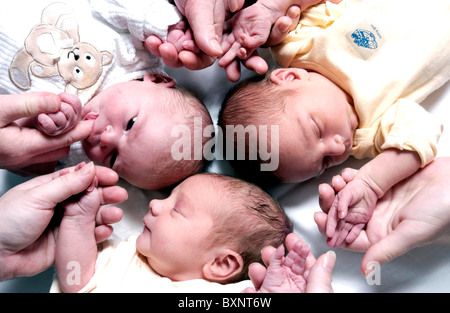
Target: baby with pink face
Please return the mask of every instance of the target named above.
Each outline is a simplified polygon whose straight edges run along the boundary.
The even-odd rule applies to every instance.
[[[247,277],[248,269],[251,264],[260,260],[262,249],[267,246],[279,247],[285,240],[286,236],[292,232],[292,225],[281,206],[259,187],[236,178],[221,175],[205,173],[191,176],[179,184],[166,199],[152,200],[149,204],[149,211],[143,219],[143,230],[137,239],[129,240],[113,249],[120,249],[124,244],[130,247],[120,253],[107,253],[108,262],[103,262],[103,250],[98,251],[91,225],[95,225],[95,215],[99,207],[99,193],[96,186],[81,195],[79,199],[66,205],[58,237],[55,261],[60,289],[65,292],[93,291],[107,290],[112,292],[136,290],[144,293],[154,281],[152,277],[159,276],[168,278],[173,282],[196,280],[196,285],[201,279],[210,288],[209,282],[224,284],[239,281]],[[71,279],[72,272],[68,264],[80,264],[79,280],[74,284]],[[292,252],[306,260],[309,250]],[[168,281],[160,282],[157,288],[163,288]]]
[[[65,94],[60,95],[63,108],[58,113],[40,116],[37,123],[41,131],[49,135],[56,135],[71,129],[77,121],[76,117],[79,111],[82,119],[92,121],[92,131],[89,137],[82,142],[83,149],[88,158],[98,164],[112,168],[124,179],[134,186],[145,189],[156,190],[170,186],[195,173],[202,169],[204,160],[197,160],[193,157],[179,160],[174,159],[171,154],[171,147],[178,138],[171,135],[174,128],[180,125],[186,125],[194,133],[194,118],[202,118],[202,128],[212,124],[212,120],[205,106],[195,97],[186,91],[176,87],[175,81],[171,78],[157,74],[147,74],[142,80],[138,80],[115,84],[99,93],[81,109],[78,98]],[[204,138],[203,145],[208,138]]]

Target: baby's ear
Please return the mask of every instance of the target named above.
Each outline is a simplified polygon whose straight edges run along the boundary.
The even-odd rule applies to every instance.
[[[150,73],[144,76],[144,81],[150,81],[154,83],[165,87],[170,88],[174,87],[176,85],[176,81],[173,78],[166,76],[158,74],[152,74]]]
[[[224,283],[228,281],[231,278],[241,273],[243,269],[243,265],[244,263],[241,255],[234,251],[229,249],[223,249],[212,259],[204,265],[203,269],[203,273],[206,279],[213,282]]]
[[[308,80],[309,78],[309,74],[306,70],[299,68],[278,68],[271,72],[270,78],[271,82],[278,85],[282,85],[286,83],[287,82],[291,82],[297,80]]]

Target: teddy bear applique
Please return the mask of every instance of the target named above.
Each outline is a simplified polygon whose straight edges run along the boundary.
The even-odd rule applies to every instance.
[[[53,3],[43,10],[40,24],[36,25],[25,40],[24,47],[18,51],[14,57],[9,69],[9,75],[12,82],[19,88],[27,91],[31,86],[30,71],[35,77],[44,78],[58,76],[62,77],[66,84],[65,92],[77,95],[79,91],[87,89],[96,84],[103,72],[103,67],[112,63],[113,57],[110,52],[97,50],[92,44],[81,42],[77,22],[71,14],[72,10],[69,6],[63,3]]]

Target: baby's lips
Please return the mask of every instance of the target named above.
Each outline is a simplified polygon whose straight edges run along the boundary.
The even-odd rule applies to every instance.
[[[97,118],[99,114],[95,112],[91,112],[87,114],[86,114],[84,118],[84,120],[93,120],[97,119]]]

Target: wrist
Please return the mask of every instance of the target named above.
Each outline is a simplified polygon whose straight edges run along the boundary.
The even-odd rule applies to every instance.
[[[369,189],[376,195],[377,199],[379,199],[383,197],[386,191],[380,185],[371,175],[367,175],[365,172],[360,170],[357,174],[354,179],[362,181],[368,188]]]

